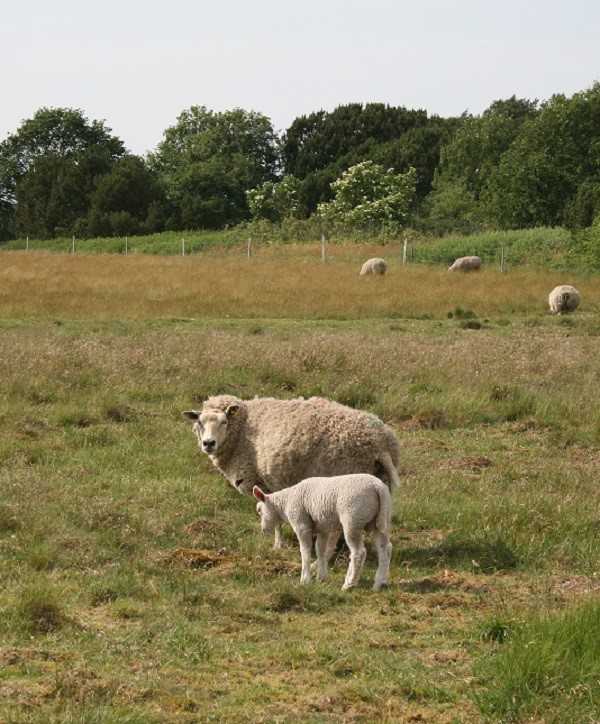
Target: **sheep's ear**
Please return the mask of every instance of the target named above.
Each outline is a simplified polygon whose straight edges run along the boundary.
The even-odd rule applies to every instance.
[[[236,403],[232,403],[226,408],[225,413],[226,417],[229,418],[233,417],[238,411],[240,407],[240,405]]]
[[[200,417],[200,413],[194,410],[187,410],[189,411],[184,411],[182,412],[182,416],[187,419],[194,421],[198,421],[199,417]]]
[[[265,493],[261,490],[259,486],[254,486],[252,491],[254,496],[255,497],[259,500],[263,502],[265,501]]]

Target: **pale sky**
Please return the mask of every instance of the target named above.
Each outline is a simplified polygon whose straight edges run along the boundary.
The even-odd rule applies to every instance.
[[[596,0],[376,0],[169,0],[101,0],[3,0],[0,10],[0,141],[41,106],[81,107],[90,119],[104,119],[130,150],[139,154],[153,149],[181,111],[195,104],[219,111],[237,107],[260,111],[271,118],[277,131],[286,128],[296,116],[346,103],[374,101],[423,109],[443,116],[481,112],[495,99],[512,96],[543,99],[560,92],[570,95],[600,79],[600,2]]]

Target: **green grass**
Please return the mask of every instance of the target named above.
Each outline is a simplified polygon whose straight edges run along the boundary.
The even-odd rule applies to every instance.
[[[195,254],[219,247],[227,247],[240,242],[237,238],[230,233],[219,231],[189,231],[173,232],[169,231],[155,234],[134,236],[127,237],[127,254],[182,255],[182,239],[185,240],[185,254]],[[72,238],[57,238],[48,240],[20,239],[13,240],[0,245],[1,250],[23,250],[27,248],[31,251],[43,251],[63,253],[72,253]],[[125,237],[100,237],[88,239],[75,239],[75,253],[98,254],[125,254],[126,248]]]
[[[508,635],[498,636],[495,640],[505,642],[486,658],[480,668],[487,689],[478,698],[483,713],[495,719],[507,722],[538,720],[550,723],[596,721],[600,711],[600,603],[595,600],[556,615],[540,617],[508,628]]]
[[[477,305],[445,303],[446,314],[436,319],[193,319],[181,317],[138,321],[57,318],[0,320],[0,722],[389,721],[480,722],[483,718],[561,716],[570,701],[580,721],[591,720],[596,699],[598,647],[576,642],[585,667],[566,664],[566,689],[554,684],[552,649],[568,659],[567,639],[575,643],[584,625],[599,639],[590,618],[570,628],[568,612],[580,617],[578,602],[595,584],[599,568],[597,467],[600,454],[598,323],[594,312],[578,314],[570,325],[541,314],[477,317]],[[359,589],[340,592],[348,558],[340,550],[328,583],[299,586],[299,553],[289,530],[285,549],[273,552],[270,540],[260,535],[252,501],[237,494],[198,451],[181,413],[215,392],[284,397],[319,394],[377,413],[397,430],[401,443],[402,489],[394,500],[392,585],[380,595],[370,591],[376,564],[371,550]],[[548,686],[533,687],[524,659],[513,676],[502,663],[505,650],[521,661],[518,641],[537,640]],[[524,623],[538,610],[565,611],[555,638]],[[480,329],[462,329],[461,322],[480,320]]]

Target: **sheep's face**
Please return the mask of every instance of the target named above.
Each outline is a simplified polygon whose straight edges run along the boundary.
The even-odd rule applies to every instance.
[[[260,519],[261,531],[265,534],[273,534],[280,522],[279,518],[274,509],[268,502],[258,502],[256,507],[257,513]]]
[[[195,420],[192,429],[197,438],[200,450],[211,456],[215,456],[226,440],[229,423],[231,419],[238,409],[238,405],[230,405],[224,412],[219,410],[211,410],[203,412],[190,411],[182,413],[189,419]]]
[[[259,486],[253,486],[252,493],[258,501],[256,508],[257,513],[260,519],[261,529],[264,534],[269,534],[274,532],[278,527],[281,521],[274,507],[269,501],[268,495],[261,490]]]

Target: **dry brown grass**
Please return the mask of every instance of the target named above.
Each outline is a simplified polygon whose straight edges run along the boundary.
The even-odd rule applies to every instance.
[[[377,248],[333,248],[328,264],[319,263],[311,249],[266,250],[250,260],[233,255],[193,257],[105,256],[75,256],[40,253],[8,252],[2,253],[0,273],[0,317],[42,317],[84,319],[195,317],[346,319],[380,317],[444,317],[457,307],[474,310],[480,317],[544,312],[548,293],[558,283],[575,283],[583,293],[582,311],[597,310],[600,305],[600,286],[593,280],[548,271],[520,270],[503,275],[491,270],[472,275],[450,274],[444,269],[420,266],[402,267],[394,258],[390,258],[390,271],[385,279],[358,278],[359,262],[370,254],[385,251]]]

